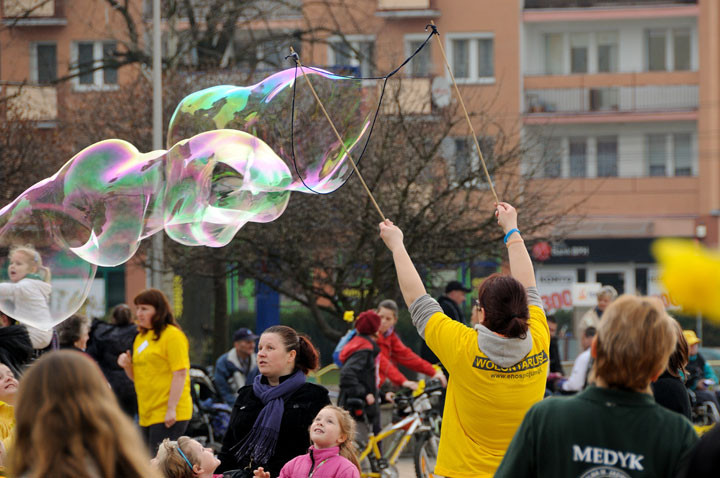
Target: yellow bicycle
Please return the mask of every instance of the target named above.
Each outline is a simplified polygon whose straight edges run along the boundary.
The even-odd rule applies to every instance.
[[[436,380],[429,381],[427,385],[421,379],[418,389],[412,393],[398,393],[394,400],[394,415],[400,419],[388,425],[376,435],[372,431],[372,426],[364,414],[363,418],[370,431],[367,443],[358,443],[358,450],[362,450],[359,456],[362,478],[399,478],[396,466],[398,458],[414,435],[416,439],[414,457],[417,478],[426,478],[435,476],[433,474],[439,441],[441,415],[433,406],[433,401],[442,394],[442,385]],[[356,399],[350,399],[346,405],[350,408],[364,408],[364,403]],[[385,449],[381,451],[380,442]]]

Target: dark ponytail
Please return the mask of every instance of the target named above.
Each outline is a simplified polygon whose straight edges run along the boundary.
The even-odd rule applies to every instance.
[[[483,281],[478,292],[478,301],[485,314],[484,325],[492,331],[509,338],[525,338],[527,334],[529,314],[526,291],[520,282],[513,277],[499,274],[493,274]]]
[[[293,328],[286,326],[279,325],[267,328],[263,333],[274,333],[281,337],[283,343],[287,351],[296,350],[295,368],[300,370],[306,375],[311,371],[317,369],[320,359],[319,353],[310,340],[306,335],[297,333]]]

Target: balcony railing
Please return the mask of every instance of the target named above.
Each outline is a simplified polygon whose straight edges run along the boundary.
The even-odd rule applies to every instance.
[[[562,8],[579,8],[602,7],[616,7],[639,6],[665,5],[672,4],[697,4],[697,0],[525,0],[525,9],[539,9]]]
[[[525,110],[527,114],[580,114],[585,113],[608,112],[691,111],[698,108],[699,100],[698,85],[655,85],[646,86],[587,88],[547,89],[525,90]]]
[[[380,17],[389,18],[426,18],[439,17],[441,12],[434,6],[435,0],[378,0],[375,15]]]
[[[54,26],[67,24],[64,8],[64,0],[3,0],[3,16],[2,21],[4,25],[25,26],[40,26],[45,25]]]
[[[53,121],[57,119],[57,91],[55,86],[42,86],[16,85],[14,86],[5,86],[4,90],[5,95],[8,99],[7,104],[7,117],[9,120],[18,119],[36,121]]]

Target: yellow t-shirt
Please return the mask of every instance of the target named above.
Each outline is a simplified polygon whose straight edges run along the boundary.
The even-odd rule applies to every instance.
[[[425,328],[425,341],[449,371],[450,379],[447,390],[437,464],[434,473],[449,477],[492,477],[499,465],[516,431],[530,407],[543,398],[548,368],[549,332],[544,312],[540,307],[530,305],[529,331],[533,342],[532,348],[524,360],[509,368],[501,368],[492,362],[478,347],[478,332],[438,312],[431,316]]]
[[[15,424],[14,407],[8,403],[0,401],[0,441],[2,441],[6,451],[6,453],[13,441],[13,435]]]
[[[132,360],[140,426],[148,426],[164,422],[173,372],[184,369],[188,370],[182,393],[176,409],[176,417],[177,421],[189,420],[192,415],[192,400],[190,395],[189,362],[189,343],[184,333],[177,327],[168,325],[157,340],[153,340],[155,335],[152,330],[137,335],[134,341]]]

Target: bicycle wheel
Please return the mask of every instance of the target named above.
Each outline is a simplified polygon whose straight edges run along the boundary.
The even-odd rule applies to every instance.
[[[422,438],[417,437],[414,455],[414,463],[417,478],[430,478],[436,476],[434,474],[437,458],[438,449],[440,440],[439,437],[432,433],[427,433]]]

